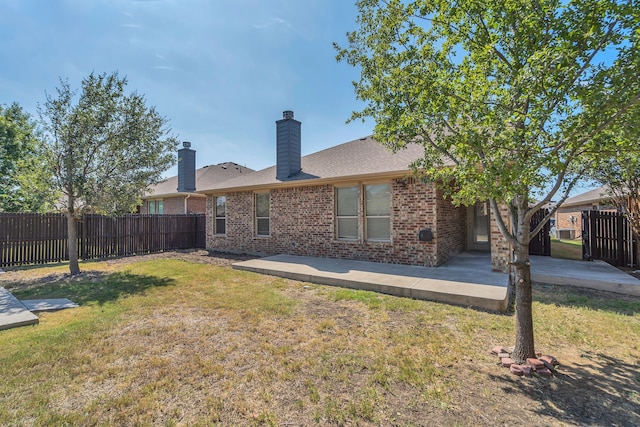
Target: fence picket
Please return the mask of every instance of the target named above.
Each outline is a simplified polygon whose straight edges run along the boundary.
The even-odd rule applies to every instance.
[[[205,228],[201,225],[206,223],[205,215],[200,214],[176,215],[127,215],[115,217],[88,214],[83,217],[78,228],[78,251],[81,259],[94,259],[165,251],[178,249],[205,248]],[[5,267],[56,262],[68,260],[67,234],[67,220],[64,214],[0,213],[0,267]]]

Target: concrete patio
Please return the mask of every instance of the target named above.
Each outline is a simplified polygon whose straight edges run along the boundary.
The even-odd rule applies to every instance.
[[[336,259],[280,255],[240,262],[232,265],[236,269],[257,272],[306,282],[373,291],[398,296],[436,301],[494,311],[504,311],[507,306],[507,293],[508,275],[491,271],[489,254],[464,252],[437,268]],[[610,265],[600,261],[592,262],[565,260],[535,256],[531,258],[532,268],[532,281],[540,283],[578,286],[640,296],[640,281]]]

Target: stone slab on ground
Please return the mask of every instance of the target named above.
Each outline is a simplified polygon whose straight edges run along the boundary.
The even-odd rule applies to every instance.
[[[54,311],[63,309],[79,307],[77,306],[79,305],[66,298],[60,299],[49,299],[27,300],[21,300],[27,309],[33,312],[50,311]]]
[[[31,312],[27,307],[3,287],[0,286],[0,330],[3,330],[16,327],[37,324],[39,321],[38,317]]]

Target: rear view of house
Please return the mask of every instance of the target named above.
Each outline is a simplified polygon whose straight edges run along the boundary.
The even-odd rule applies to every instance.
[[[301,158],[301,124],[291,111],[285,111],[282,119],[276,122],[276,140],[277,164],[271,167],[217,183],[198,192],[207,195],[207,249],[264,255],[286,254],[349,259],[423,266],[439,266],[464,249],[491,252],[493,269],[504,271],[508,260],[509,248],[491,218],[488,202],[469,207],[454,206],[434,183],[415,178],[409,164],[424,155],[421,145],[408,144],[406,148],[394,154],[370,137],[354,140]]]

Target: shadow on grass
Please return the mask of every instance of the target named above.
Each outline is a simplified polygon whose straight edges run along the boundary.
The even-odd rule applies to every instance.
[[[602,291],[564,285],[533,285],[533,295],[534,301],[546,304],[569,307],[579,307],[610,312],[632,316],[640,312],[640,297],[613,293],[613,292]]]
[[[163,278],[150,275],[141,275],[122,272],[111,273],[95,272],[90,272],[52,282],[48,282],[46,277],[24,287],[11,289],[12,294],[20,299],[67,298],[81,305],[92,303],[101,305],[110,301],[136,294],[142,294],[148,289],[175,285],[175,280],[168,278]]]
[[[604,426],[640,426],[640,371],[637,365],[626,363],[608,355],[587,353],[582,355],[584,362],[569,366],[560,366],[554,377],[550,378],[535,377],[531,378],[522,378],[509,374],[502,376],[490,375],[493,379],[504,384],[502,388],[505,392],[522,394],[530,397],[541,403],[533,411],[541,415],[551,416],[573,425]]]

